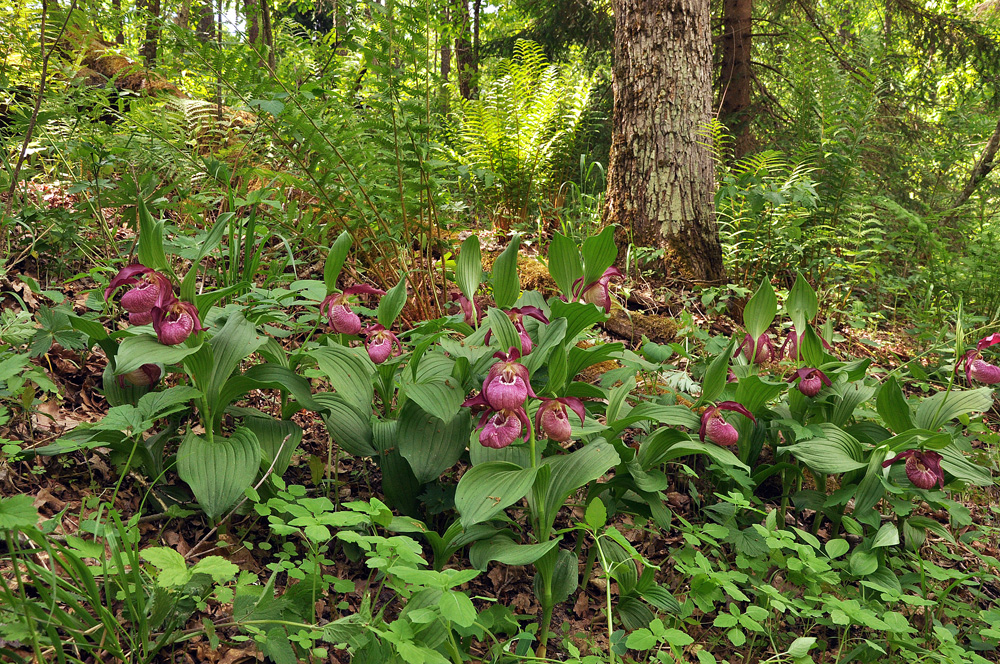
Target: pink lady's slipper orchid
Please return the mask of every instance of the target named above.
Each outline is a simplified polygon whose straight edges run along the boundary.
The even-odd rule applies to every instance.
[[[197,308],[191,302],[182,302],[171,294],[166,297],[161,296],[160,300],[152,310],[152,325],[160,343],[166,345],[176,345],[182,343],[194,332],[199,332],[205,330],[200,321]]]
[[[815,397],[824,386],[831,386],[831,382],[825,374],[818,369],[810,368],[801,368],[795,372],[788,382],[794,382],[798,377],[799,381],[796,388],[804,395],[811,398]]]
[[[549,438],[557,442],[566,442],[571,438],[572,430],[566,410],[567,405],[580,417],[582,425],[585,418],[585,411],[583,402],[577,397],[562,397],[552,399],[542,398],[542,403],[537,410],[535,418],[535,427],[536,435],[541,436],[543,432]]]
[[[465,323],[473,327],[477,325],[483,314],[480,306],[471,301],[462,294],[458,292],[452,292],[450,296],[451,301],[459,305],[463,314]]]
[[[526,355],[530,353],[533,347],[533,343],[525,328],[523,320],[526,315],[546,324],[550,322],[539,308],[532,306],[525,306],[523,307],[510,309],[507,314],[519,336],[521,343],[521,354]],[[488,330],[483,342],[488,344],[492,335],[492,330]]]
[[[159,381],[162,375],[162,365],[148,363],[142,365],[140,368],[128,373],[116,377],[119,386],[123,388],[127,386],[140,387],[146,387],[154,385]]]
[[[355,335],[359,333],[362,327],[360,318],[350,307],[349,297],[353,295],[384,295],[385,291],[366,285],[356,285],[345,289],[342,293],[331,293],[323,300],[320,306],[320,313],[326,315],[330,325],[334,332],[340,334]]]
[[[376,364],[380,364],[386,361],[393,352],[393,345],[397,348],[399,352],[402,352],[402,347],[400,342],[396,335],[379,324],[375,324],[367,327],[364,332],[367,337],[366,342],[366,349],[371,360]]]
[[[491,367],[485,380],[482,391],[482,395],[488,405],[495,411],[522,408],[525,401],[528,396],[536,397],[530,385],[530,377],[527,367],[519,363],[521,353],[515,348],[511,347],[506,354],[500,351],[495,353],[494,357],[502,360]]]
[[[971,350],[964,355],[962,360],[956,364],[956,372],[963,362],[967,379],[970,383],[974,381],[986,384],[995,384],[1000,383],[1000,368],[981,359],[981,351],[990,346],[1000,343],[1000,333],[996,333],[980,339],[975,350]]]
[[[721,446],[732,446],[737,444],[739,436],[734,426],[728,423],[723,417],[721,411],[730,410],[744,415],[756,423],[754,416],[741,404],[731,401],[726,401],[706,409],[702,416],[701,425],[699,436],[702,441],[708,440]]]
[[[769,335],[765,332],[760,335],[756,341],[756,345],[750,334],[745,335],[743,342],[739,346],[738,352],[741,351],[748,362],[762,364],[770,362],[776,355],[775,347]]]
[[[104,292],[105,300],[109,300],[116,290],[124,286],[132,286],[120,298],[121,305],[130,315],[130,322],[135,325],[148,324],[152,321],[151,311],[161,297],[172,293],[172,285],[167,277],[155,271],[140,264],[133,264],[124,268],[113,278]]]
[[[802,335],[796,333],[793,326],[789,331],[787,336],[778,351],[777,355],[778,359],[786,356],[786,348],[787,350],[787,358],[794,361],[798,359],[798,350]],[[833,352],[833,346],[820,336],[823,347],[828,351]]]
[[[609,291],[609,283],[612,278],[622,278],[623,275],[620,270],[614,267],[609,267],[597,281],[584,285],[582,276],[574,282],[572,294],[574,299],[593,304],[604,309],[606,313],[610,313],[612,300]]]
[[[944,488],[944,475],[940,463],[942,458],[939,453],[932,451],[923,451],[912,449],[901,453],[883,463],[883,467],[887,467],[900,461],[905,461],[905,471],[908,478],[916,487],[923,489],[931,489],[935,484],[939,484],[942,489]]]
[[[522,407],[510,409],[505,409],[484,413],[480,421],[482,428],[479,437],[480,442],[483,446],[498,449],[506,447],[519,437],[526,441],[530,434],[530,422],[525,411]]]

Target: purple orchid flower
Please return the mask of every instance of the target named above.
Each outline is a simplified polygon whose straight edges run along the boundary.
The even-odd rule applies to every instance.
[[[807,397],[812,398],[816,396],[824,385],[831,386],[831,381],[821,370],[813,368],[799,368],[787,382],[791,383],[798,379],[797,389]]]
[[[342,293],[332,293],[327,295],[320,305],[320,314],[326,314],[330,325],[334,332],[339,334],[356,335],[361,331],[361,319],[350,307],[349,297],[355,295],[385,295],[385,291],[366,285],[357,285],[346,288]]]
[[[609,283],[612,278],[624,278],[619,268],[609,267],[598,280],[585,285],[583,283],[583,277],[579,278],[573,283],[572,290],[573,299],[592,304],[604,309],[606,313],[610,313],[612,301],[609,290]]]
[[[550,322],[539,308],[532,306],[525,306],[518,308],[512,308],[506,312],[519,336],[521,343],[521,350],[522,356],[530,353],[533,347],[533,343],[525,328],[523,320],[525,316],[534,318],[545,324]],[[492,329],[487,331],[484,341],[488,345],[492,335]]]
[[[961,360],[956,363],[955,372],[964,364],[965,371],[967,379],[970,383],[974,381],[986,384],[995,384],[1000,383],[1000,368],[981,359],[982,350],[993,345],[1000,343],[1000,333],[995,333],[979,340],[975,350],[971,350],[965,354]]]
[[[197,309],[193,303],[180,301],[170,293],[165,296],[162,292],[160,298],[152,310],[152,325],[160,343],[166,345],[176,345],[182,343],[194,332],[203,331],[208,328],[202,326]]]
[[[393,352],[394,345],[398,352],[402,353],[402,346],[396,335],[379,324],[375,324],[367,327],[364,331],[366,338],[366,349],[371,360],[376,364],[380,364],[387,360]]]
[[[521,353],[515,348],[511,347],[506,354],[500,351],[495,353],[494,357],[502,360],[491,366],[483,385],[482,394],[487,404],[494,410],[509,410],[522,407],[528,396],[536,397],[530,385],[530,377],[527,367],[519,363]]]
[[[746,334],[737,351],[742,353],[749,363],[753,363],[764,364],[770,362],[776,355],[774,344],[769,335],[765,332],[760,335],[756,341],[756,345],[750,334]]]
[[[744,415],[756,423],[754,416],[741,404],[731,401],[725,401],[706,409],[702,416],[701,425],[699,436],[702,442],[706,440],[724,446],[732,446],[737,444],[739,436],[734,426],[728,423],[723,417],[721,411],[730,410]]]
[[[937,452],[912,449],[898,454],[893,458],[884,462],[882,467],[887,467],[900,461],[905,461],[905,471],[908,479],[917,487],[923,489],[931,489],[935,484],[939,484],[942,489],[944,488],[944,475],[940,464],[942,459],[941,455]]]
[[[523,407],[504,409],[484,413],[480,421],[482,428],[479,437],[480,442],[483,446],[498,449],[506,447],[519,437],[527,441],[530,434],[530,422]]]
[[[780,359],[786,356],[786,348],[787,350],[787,357],[792,360],[798,360],[798,350],[802,335],[796,333],[794,327],[792,327],[778,351],[777,357]],[[821,337],[820,338],[824,348],[832,353],[834,349],[831,344]]]
[[[172,284],[166,276],[152,269],[139,264],[133,264],[124,268],[113,278],[104,292],[105,301],[109,300],[116,290],[124,286],[132,286],[120,298],[121,305],[130,315],[130,323],[137,325],[152,323],[151,311],[160,299],[161,295],[172,294]]]
[[[154,385],[159,381],[162,375],[162,365],[156,364],[148,363],[133,371],[116,377],[119,386],[123,388],[127,385],[135,387],[146,387]]]
[[[535,432],[539,436],[543,433],[556,442],[566,442],[571,438],[572,430],[566,409],[567,405],[579,416],[582,424],[585,418],[585,408],[581,399],[574,397],[562,397],[553,399],[543,398],[535,417]]]
[[[465,323],[471,326],[475,327],[482,318],[483,313],[480,306],[467,298],[459,292],[452,291],[450,295],[451,301],[459,305],[464,316]]]

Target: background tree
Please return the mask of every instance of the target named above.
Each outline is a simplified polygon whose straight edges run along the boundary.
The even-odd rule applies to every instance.
[[[604,223],[620,224],[634,245],[663,249],[660,274],[677,274],[699,282],[723,280],[724,268],[713,214],[713,166],[711,154],[700,135],[710,118],[712,57],[708,2],[700,0],[617,0],[615,4],[615,36],[613,78],[614,97],[613,128]]]

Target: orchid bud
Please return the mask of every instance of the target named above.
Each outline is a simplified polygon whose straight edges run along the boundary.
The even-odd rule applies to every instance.
[[[533,343],[526,330],[523,319],[526,315],[546,324],[550,322],[539,308],[532,306],[525,306],[523,307],[510,309],[507,313],[508,317],[511,321],[515,330],[518,334],[521,342],[521,356],[529,354],[533,348]],[[484,342],[488,344],[492,336],[492,329],[489,329],[484,338]]]
[[[620,270],[614,267],[609,267],[598,280],[585,285],[582,278],[578,279],[573,286],[574,295],[583,302],[595,304],[597,306],[604,309],[606,313],[610,313],[612,301],[609,290],[609,283],[612,278],[620,278],[623,276]]]
[[[752,363],[764,364],[770,362],[776,354],[773,342],[766,332],[757,337],[756,343],[748,333],[745,337],[740,347],[747,362]]]
[[[931,489],[935,484],[939,484],[942,489],[944,488],[944,475],[940,464],[942,459],[941,455],[936,452],[911,449],[901,453],[883,463],[883,467],[887,467],[900,461],[905,461],[905,470],[907,477],[914,486],[923,489]]]
[[[130,385],[134,387],[147,387],[155,384],[159,381],[162,374],[162,365],[148,363],[133,371],[116,377],[120,387],[126,387],[126,385]]]

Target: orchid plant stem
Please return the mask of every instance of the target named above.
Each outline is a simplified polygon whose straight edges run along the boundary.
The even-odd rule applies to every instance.
[[[612,646],[612,638],[614,631],[613,624],[612,605],[611,582],[611,571],[607,560],[600,543],[600,536],[595,532],[595,543],[594,547],[600,556],[601,564],[605,574],[605,592],[608,642],[608,650],[609,662],[612,664],[618,660]]]
[[[552,598],[552,573],[546,564],[544,568],[536,563],[536,573],[541,576],[541,587],[539,591],[539,601],[542,607],[542,614],[539,635],[539,645],[536,653],[539,658],[546,658],[547,642],[554,605]],[[536,432],[529,422],[529,447],[530,463],[532,468],[538,468],[538,461],[536,445]],[[532,524],[539,543],[549,541],[549,532],[541,532],[541,520],[539,514],[532,514]]]
[[[817,490],[826,495],[826,491],[827,475],[824,473],[816,473],[815,478]],[[816,510],[812,527],[812,534],[817,535],[823,520],[824,514],[823,510]]]

